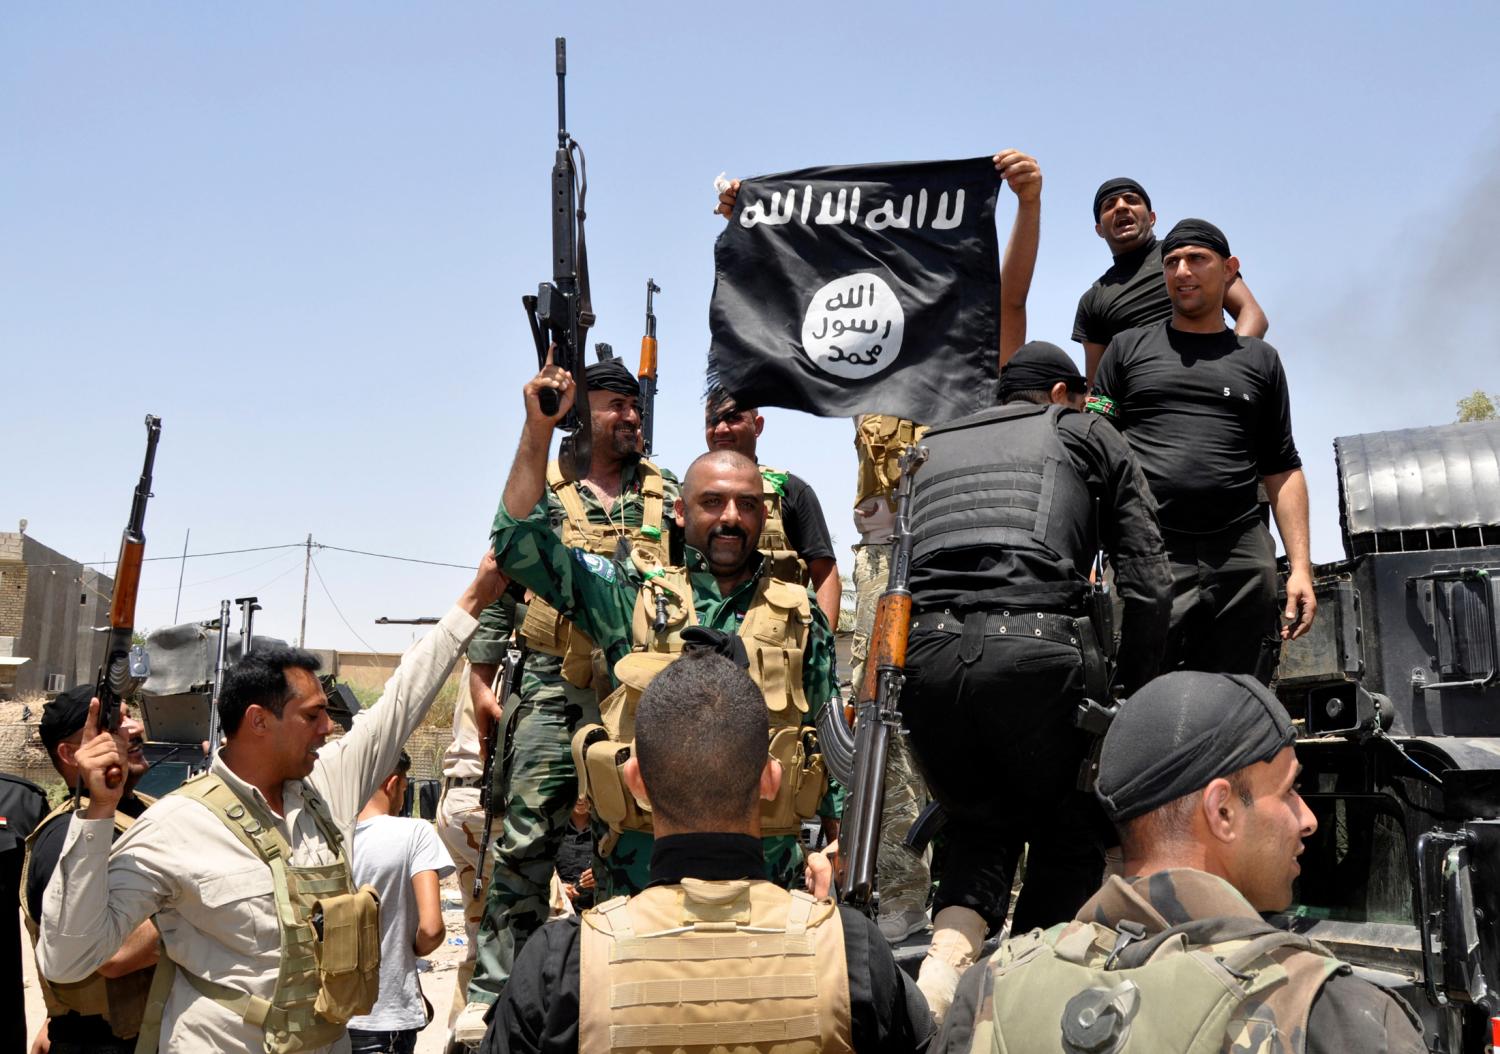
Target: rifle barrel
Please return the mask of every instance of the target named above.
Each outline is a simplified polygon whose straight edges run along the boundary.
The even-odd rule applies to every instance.
[[[566,41],[564,37],[557,37],[555,41],[555,54],[557,79],[559,143],[560,147],[566,147],[568,136],[566,130],[566,112],[565,89],[566,65]]]

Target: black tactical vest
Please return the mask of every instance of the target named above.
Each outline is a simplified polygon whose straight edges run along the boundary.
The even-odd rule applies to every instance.
[[[931,455],[916,478],[912,508],[913,564],[918,567],[932,555],[972,549],[977,563],[987,550],[1034,554],[1041,559],[1026,562],[1027,566],[1053,565],[1060,576],[1077,573],[1092,561],[1092,497],[1056,431],[1061,406],[1013,402],[932,429],[923,440]]]

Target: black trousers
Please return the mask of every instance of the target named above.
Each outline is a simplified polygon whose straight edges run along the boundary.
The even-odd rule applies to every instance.
[[[942,803],[950,816],[934,872],[942,872],[933,914],[950,905],[971,908],[986,919],[992,933],[1004,922],[1020,853],[1029,844],[1026,875],[1011,928],[1015,934],[1070,919],[1101,882],[1106,818],[1092,795],[1077,790],[1078,775],[1089,745],[1087,736],[1073,726],[1073,713],[1084,695],[1084,670],[1079,650],[1066,644],[1012,635],[985,635],[980,653],[969,662],[960,655],[962,636],[943,631],[913,631],[908,647],[907,680],[900,707],[913,752],[934,799]]]
[[[1173,577],[1173,598],[1169,636],[1162,670],[1185,669],[1214,672],[1255,674],[1264,670],[1263,660],[1272,667],[1279,650],[1275,542],[1260,518],[1215,535],[1186,535],[1163,531]]]

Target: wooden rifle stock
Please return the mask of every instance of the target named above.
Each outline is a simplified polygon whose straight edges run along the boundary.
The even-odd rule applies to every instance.
[[[859,695],[860,701],[877,699],[879,690],[879,671],[883,668],[905,669],[912,608],[912,599],[909,592],[887,592],[879,600],[874,618],[874,623],[870,639],[864,676]]]
[[[155,453],[160,433],[160,417],[146,415],[147,446],[142,474],[134,492],[129,517],[123,532],[110,608],[110,620],[105,655],[97,675],[95,693],[99,700],[99,730],[112,732],[118,727],[121,703],[148,673],[144,650],[132,646],[135,612],[145,551],[144,518],[151,487]],[[106,774],[106,782],[112,788],[119,786],[125,773],[113,766]],[[84,789],[80,780],[74,796],[81,797]]]
[[[652,278],[647,281],[645,328],[642,336],[638,377],[641,388],[639,407],[644,455],[649,457],[652,451],[654,426],[654,404],[657,388],[658,356],[658,344],[656,334],[656,319],[653,308],[653,294],[661,291]]]

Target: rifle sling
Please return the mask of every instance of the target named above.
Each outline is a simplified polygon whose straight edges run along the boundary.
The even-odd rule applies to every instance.
[[[586,161],[581,145],[570,138],[569,147],[570,154],[576,150],[578,160],[574,168],[578,176],[578,187],[576,212],[578,292],[579,344],[578,352],[580,370],[584,367],[585,358],[583,349],[587,347],[587,331],[593,325],[595,318],[592,308],[585,233],[587,179],[586,174]]]

